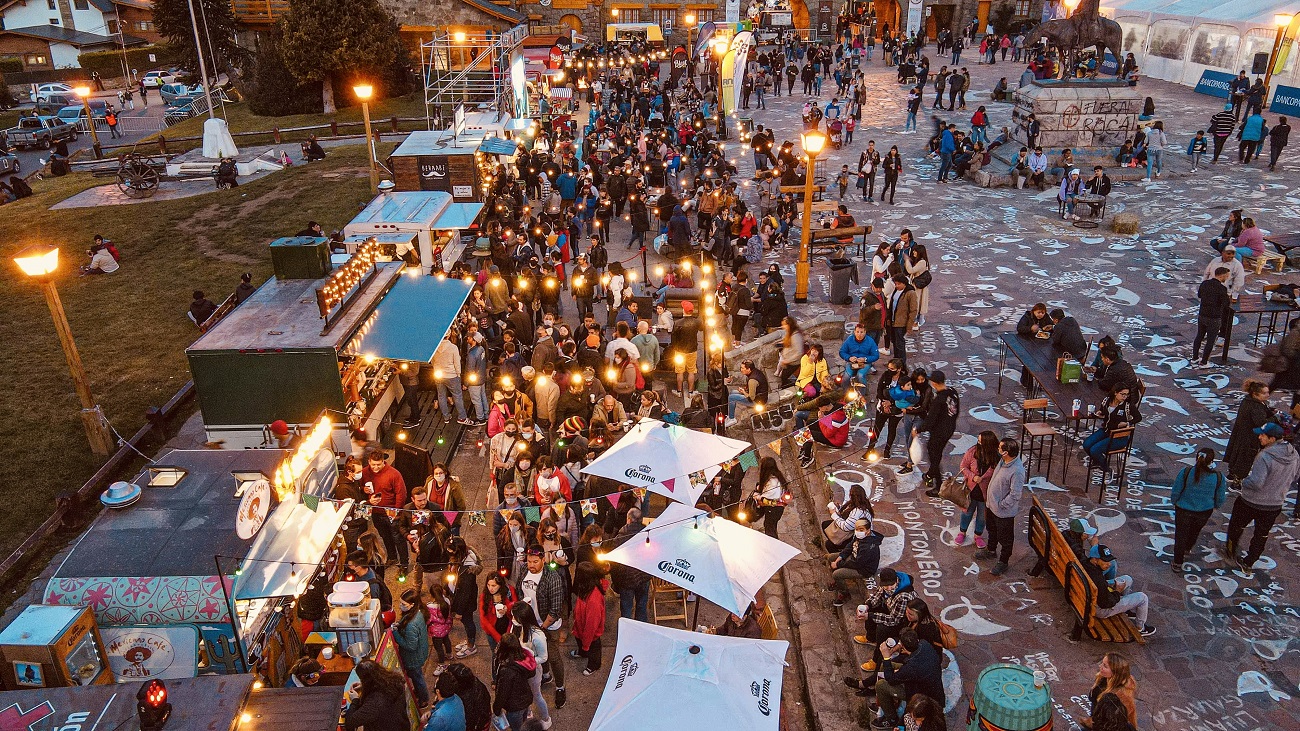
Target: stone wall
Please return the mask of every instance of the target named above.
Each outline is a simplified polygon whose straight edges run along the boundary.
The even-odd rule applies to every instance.
[[[775,373],[779,350],[783,335],[779,329],[727,351],[725,357],[729,372],[738,373],[741,361],[752,358],[759,368],[770,375]],[[846,336],[846,317],[839,315],[824,315],[802,324],[806,343],[817,342],[823,345],[829,363],[833,364],[837,362],[839,349]]]
[[[1091,148],[1116,148],[1135,133],[1143,102],[1141,95],[1133,88],[1122,82],[1108,81],[1050,82],[1036,81],[1018,91],[1013,116],[1013,138],[1023,144],[1027,142],[1026,128],[1028,114],[1033,113],[1040,124],[1038,144],[1046,149],[1057,150],[1067,147],[1077,150]]]

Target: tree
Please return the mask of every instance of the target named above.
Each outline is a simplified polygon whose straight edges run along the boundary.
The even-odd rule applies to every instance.
[[[223,70],[229,73],[244,66],[249,58],[248,52],[235,41],[236,22],[229,0],[192,0],[206,61],[212,62],[208,72],[216,74]],[[198,76],[200,68],[195,48],[194,26],[191,20],[189,0],[153,0],[153,20],[158,31],[177,52],[180,66]]]
[[[247,87],[250,110],[256,114],[266,116],[282,116],[294,114],[313,114],[322,112],[320,82],[301,83],[285,66],[281,48],[282,39],[279,30],[273,30],[260,36],[258,49],[253,58],[252,69]]]
[[[409,54],[399,35],[399,23],[375,0],[289,0],[290,13],[282,21],[282,51],[286,68],[301,82],[321,82],[323,108],[327,114],[337,110],[334,99],[334,85],[363,80],[375,86],[377,95],[403,93],[409,77]]]

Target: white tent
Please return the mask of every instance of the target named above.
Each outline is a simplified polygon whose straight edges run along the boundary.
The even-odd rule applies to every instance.
[[[724,637],[667,628],[623,618],[619,622],[615,666],[612,670],[588,731],[682,731],[686,729],[706,729],[710,731],[776,731],[779,725],[781,690],[788,641]]]
[[[798,554],[799,550],[781,541],[723,518],[710,518],[703,511],[678,503],[670,503],[664,512],[640,533],[603,556],[604,560],[631,566],[703,597],[737,615],[743,615],[756,593],[782,565]]]
[[[750,447],[750,443],[698,431],[647,418],[633,426],[627,434],[595,460],[582,469],[582,474],[602,476],[635,487],[643,487],[676,501],[694,506],[706,483],[702,480],[691,481],[690,476],[733,458]]]
[[[1123,52],[1135,54],[1141,75],[1196,86],[1205,70],[1235,74],[1242,69],[1249,71],[1256,53],[1271,53],[1277,36],[1276,15],[1300,15],[1300,0],[1119,0],[1101,0],[1102,14],[1117,21],[1123,32]],[[1289,54],[1282,72],[1274,75],[1275,83],[1292,84],[1296,81],[1296,37],[1300,28],[1300,22],[1293,21],[1287,34],[1288,42],[1282,52]]]

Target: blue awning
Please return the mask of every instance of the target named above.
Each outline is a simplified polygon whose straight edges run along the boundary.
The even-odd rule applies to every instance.
[[[515,141],[497,137],[486,137],[479,146],[478,151],[487,154],[510,155],[517,154],[520,145]]]
[[[468,230],[476,220],[483,207],[483,203],[451,203],[435,221],[431,228],[435,230]]]
[[[384,297],[365,324],[355,340],[357,353],[393,360],[429,362],[469,295],[473,285],[460,279],[404,274]]]

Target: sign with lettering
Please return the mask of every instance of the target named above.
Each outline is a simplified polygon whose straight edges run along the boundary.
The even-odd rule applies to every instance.
[[[1300,115],[1300,88],[1282,85],[1278,85],[1269,107],[1270,111],[1288,115]]]
[[[101,628],[110,667],[119,681],[194,677],[197,673],[199,631],[195,625],[176,625],[172,626],[118,626]]]
[[[1218,71],[1204,70],[1195,88],[1196,92],[1225,99],[1230,96],[1229,85],[1234,78],[1232,74]]]
[[[430,155],[426,156],[418,156],[417,161],[420,177],[420,191],[434,191],[451,192],[449,176],[449,164],[448,157],[444,155]]]

